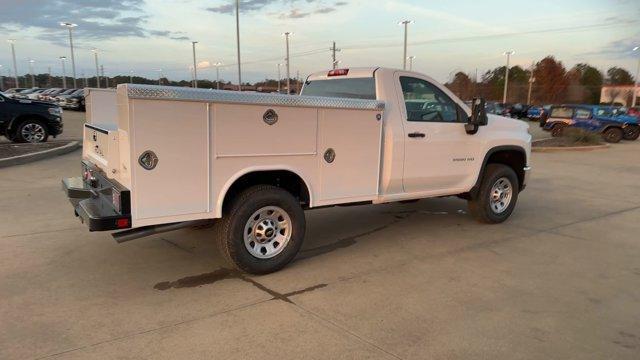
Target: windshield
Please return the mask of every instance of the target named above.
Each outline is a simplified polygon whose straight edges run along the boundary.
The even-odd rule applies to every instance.
[[[307,81],[300,95],[327,97],[346,98],[365,99],[376,100],[375,79],[371,77],[372,78],[351,78],[341,79],[321,80]]]

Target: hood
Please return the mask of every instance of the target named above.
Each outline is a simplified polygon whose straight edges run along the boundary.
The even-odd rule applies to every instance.
[[[501,130],[519,130],[527,132],[529,128],[529,124],[522,121],[511,118],[506,117],[493,114],[487,114],[488,118],[488,124],[492,129]]]

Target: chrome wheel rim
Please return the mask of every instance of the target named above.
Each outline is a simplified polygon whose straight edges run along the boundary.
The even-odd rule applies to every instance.
[[[279,207],[275,206],[268,206],[260,209],[253,213],[246,223],[244,229],[244,243],[246,248],[251,255],[260,259],[270,259],[280,254],[286,247],[291,238],[292,231],[291,220],[286,211]]]
[[[496,214],[500,214],[504,212],[509,206],[513,195],[513,187],[511,181],[505,177],[501,177],[496,181],[492,187],[490,194],[490,206],[492,211]]]
[[[37,142],[41,142],[44,140],[46,132],[43,126],[39,124],[35,123],[30,123],[22,127],[21,134],[23,139],[28,142],[33,143]]]

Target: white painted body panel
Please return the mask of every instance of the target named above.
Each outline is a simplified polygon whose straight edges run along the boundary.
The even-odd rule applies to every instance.
[[[86,130],[83,157],[99,166],[107,176],[131,190],[132,226],[137,227],[182,221],[221,217],[224,197],[229,189],[240,176],[256,171],[285,170],[297,174],[304,182],[310,194],[310,207],[369,201],[375,203],[457,194],[469,191],[476,183],[485,154],[493,147],[507,145],[525,148],[528,160],[530,153],[530,136],[526,131],[527,125],[518,121],[490,115],[489,125],[482,127],[476,135],[466,135],[463,123],[410,123],[406,121],[404,102],[397,78],[403,74],[425,79],[438,86],[468,112],[467,106],[445,88],[424,75],[389,69],[355,69],[349,73],[350,77],[375,77],[378,100],[384,101],[384,108],[350,108],[346,106],[310,106],[307,98],[297,102],[278,100],[277,104],[267,104],[274,97],[262,98],[252,95],[239,102],[228,101],[171,99],[169,95],[156,99],[131,96],[126,85],[118,85],[116,102],[101,96],[99,106],[91,91],[92,124],[101,109],[108,109],[102,120],[116,125],[109,129],[109,138],[99,138],[99,146],[108,148],[106,156],[97,156],[89,150],[91,133]],[[154,151],[160,161],[154,170],[146,170],[138,164],[138,157],[146,150]],[[271,126],[263,120],[263,114],[270,109],[276,110],[278,121]],[[424,139],[408,139],[407,134],[417,129],[428,134]],[[327,149],[334,149],[336,156],[332,164],[325,161],[324,154]],[[326,79],[326,72],[311,75],[310,79]]]

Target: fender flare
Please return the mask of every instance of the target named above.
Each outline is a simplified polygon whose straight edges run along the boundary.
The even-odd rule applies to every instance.
[[[522,153],[525,159],[525,166],[527,166],[529,159],[528,160],[526,150],[522,146],[514,145],[501,145],[489,149],[485,154],[476,182],[473,186],[469,191],[469,194],[473,197],[475,197],[479,191],[481,182],[483,178],[487,164],[489,158],[494,154],[501,151],[516,151]],[[521,190],[523,189],[522,184],[520,184]]]

